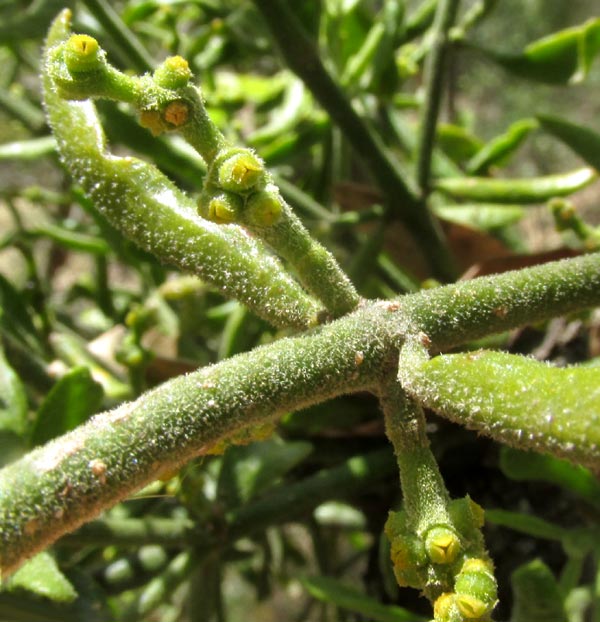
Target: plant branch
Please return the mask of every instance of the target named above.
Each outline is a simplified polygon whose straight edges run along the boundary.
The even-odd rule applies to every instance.
[[[438,117],[441,103],[444,82],[445,58],[448,51],[448,33],[454,21],[460,0],[441,0],[438,5],[431,35],[433,39],[430,51],[425,64],[425,99],[421,119],[419,140],[417,154],[417,180],[422,196],[426,196],[428,192],[431,167],[431,163]]]
[[[448,508],[450,500],[438,467],[430,448],[427,434],[425,417],[422,408],[408,397],[398,381],[395,373],[380,385],[380,401],[384,416],[387,436],[394,448],[399,469],[403,496],[403,508],[406,512],[411,526],[417,534],[421,534],[434,524],[451,524]]]
[[[210,449],[212,445],[240,430],[276,419],[279,415],[349,392],[374,389],[387,369],[395,365],[396,352],[406,336],[416,337],[435,350],[454,346],[479,337],[600,304],[600,253],[511,273],[474,280],[406,296],[398,301],[365,303],[358,311],[300,337],[284,339],[163,384],[134,401],[99,415],[80,428],[36,450],[0,472],[0,568],[5,575],[13,571],[30,556],[151,481]],[[597,466],[600,462],[598,448],[590,447],[585,463]],[[492,436],[496,435],[492,424],[480,428]],[[548,451],[552,451],[557,440],[548,438]]]

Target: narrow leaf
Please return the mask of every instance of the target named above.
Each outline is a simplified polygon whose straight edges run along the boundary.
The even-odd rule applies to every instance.
[[[542,128],[563,142],[595,169],[600,171],[600,134],[588,128],[557,117],[542,115],[538,115],[538,119]]]
[[[537,128],[538,124],[535,119],[523,119],[514,123],[508,128],[506,132],[494,138],[477,151],[469,161],[466,166],[468,174],[478,174],[487,171],[490,166],[503,163],[519,148],[530,132]]]
[[[37,353],[41,353],[40,339],[27,305],[24,300],[22,294],[14,286],[10,281],[0,274],[0,328],[5,330],[18,340],[21,344]]]
[[[524,78],[540,82],[552,84],[564,84],[570,81],[580,81],[586,76],[596,55],[600,50],[600,18],[592,18],[583,24],[559,31],[531,43],[525,48],[521,54],[511,55],[478,48],[483,53],[512,73]]]
[[[509,447],[503,447],[500,456],[500,467],[505,475],[517,481],[527,480],[532,481],[543,481],[560,486],[579,496],[595,506],[600,508],[600,483],[591,471],[580,465],[574,465],[564,460],[559,459],[552,456],[520,451]]]
[[[496,525],[506,527],[537,538],[552,540],[560,542],[568,535],[568,530],[531,515],[499,509],[485,509],[485,522]]]
[[[376,622],[416,622],[424,619],[401,607],[390,605],[383,605],[378,601],[341,582],[329,577],[321,576],[302,579],[302,583],[312,597],[326,603],[332,603],[340,607],[363,615]]]
[[[436,135],[437,141],[442,150],[455,162],[461,162],[472,157],[482,149],[483,143],[463,127],[457,125],[440,123],[436,130]]]
[[[564,598],[556,579],[548,567],[540,560],[535,560],[519,567],[511,576],[514,598],[514,604],[511,618],[511,622],[567,622],[567,617],[564,607]]]
[[[593,168],[582,168],[565,173],[532,178],[507,179],[480,177],[460,177],[439,179],[434,183],[435,188],[455,198],[481,202],[504,203],[539,203],[554,197],[569,195],[585,187],[597,179],[598,174]]]
[[[479,204],[447,204],[434,207],[434,211],[437,216],[447,221],[466,226],[475,229],[483,231],[494,231],[518,222],[523,217],[525,212],[523,208],[518,205],[500,204],[489,204],[481,203]]]

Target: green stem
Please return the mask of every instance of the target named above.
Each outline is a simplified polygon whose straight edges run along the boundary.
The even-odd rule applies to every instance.
[[[320,103],[342,130],[358,155],[362,158],[387,198],[387,204],[429,251],[430,261],[436,275],[445,280],[453,280],[454,272],[447,247],[442,233],[429,212],[418,198],[409,181],[405,179],[375,134],[356,112],[340,87],[324,66],[313,43],[301,27],[287,3],[277,0],[253,0],[262,14],[289,67],[305,82]]]
[[[425,102],[421,118],[419,143],[417,153],[417,180],[422,196],[426,196],[429,190],[431,163],[438,117],[441,103],[444,80],[445,60],[448,53],[448,33],[454,21],[458,6],[460,0],[441,0],[438,5],[431,35],[433,39],[430,52],[427,57],[425,68]]]
[[[304,336],[283,339],[166,383],[135,400],[96,417],[82,427],[36,450],[0,472],[0,567],[5,574],[14,570],[28,557],[164,473],[169,472],[239,430],[275,419],[280,415],[348,392],[375,389],[386,368],[394,369],[395,353],[406,335],[416,336],[433,349],[448,348],[493,333],[600,304],[600,253],[515,272],[484,278],[406,296],[397,301],[367,303],[355,312]],[[523,433],[522,445],[529,448],[534,440],[537,448],[551,452],[568,442],[569,427],[563,426],[561,441]],[[599,440],[591,433],[588,443],[570,457],[595,468],[600,463]],[[496,431],[492,422],[482,423],[480,430],[494,437]]]
[[[315,240],[289,207],[282,202],[283,212],[280,221],[269,227],[251,228],[275,250],[294,267],[302,284],[312,293],[323,302],[329,312],[336,318],[353,311],[360,302],[360,298],[349,278],[341,268],[335,258],[328,250]]]
[[[98,192],[99,186],[108,182],[113,191],[118,173],[128,178],[128,191],[134,190],[134,180],[143,177],[142,170],[133,175],[127,160],[111,158],[104,153],[102,129],[91,111],[85,115],[87,123],[82,120],[77,104],[60,100],[51,89],[53,83],[67,99],[79,100],[91,97],[106,97],[133,104],[140,110],[142,122],[155,133],[178,127],[185,138],[201,155],[209,167],[200,201],[201,216],[220,224],[237,222],[245,225],[294,266],[302,283],[323,302],[334,318],[354,310],[361,299],[331,253],[312,238],[301,222],[282,199],[260,159],[250,150],[231,146],[209,117],[198,90],[188,84],[191,76],[187,62],[178,56],[167,59],[155,72],[153,78],[128,76],[109,65],[96,40],[86,35],[75,35],[47,52],[46,98],[51,123],[59,141],[61,152],[74,174],[84,178],[83,184],[92,196],[97,193],[96,201],[111,204],[107,197],[113,192]],[[168,188],[168,180],[160,181],[158,172],[146,165],[143,187],[138,187],[138,201],[130,205],[136,210],[145,199],[147,208],[150,190],[154,186],[154,203],[144,220],[158,216],[158,203],[169,203],[163,195],[177,191]],[[247,282],[252,279],[258,287],[259,264],[264,270],[266,263],[264,256],[255,263],[254,277],[236,278],[232,270],[226,270],[228,283],[237,281],[238,288],[248,290]],[[74,125],[93,134],[95,129],[96,139],[87,136],[87,147],[72,144]],[[59,16],[56,27],[61,35],[56,37],[61,42],[69,33]],[[92,173],[82,164],[84,148],[86,157],[97,161]],[[199,245],[209,249],[214,261],[217,239]],[[264,308],[280,306],[279,296],[272,296]],[[229,252],[219,258],[224,264],[233,254]],[[317,315],[312,313],[306,324],[316,323]],[[174,229],[174,221],[170,227],[154,227],[155,231]],[[187,198],[180,192],[177,203],[184,204]],[[242,252],[248,263],[253,254]],[[296,287],[298,299],[303,293]],[[186,228],[180,225],[177,230],[183,232]],[[139,235],[140,226],[133,227]],[[236,245],[242,251],[240,239]],[[71,122],[67,128],[65,118]]]
[[[431,451],[426,431],[426,422],[422,408],[408,397],[393,373],[380,386],[380,402],[384,415],[387,437],[393,445],[400,473],[404,509],[407,515],[409,523],[417,534],[422,534],[431,526],[441,524],[452,525],[448,509],[450,499],[435,459]]]

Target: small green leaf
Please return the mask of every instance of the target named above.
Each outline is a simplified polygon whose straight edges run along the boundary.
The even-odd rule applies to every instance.
[[[550,84],[564,84],[570,82],[581,81],[587,74],[595,57],[600,50],[600,18],[593,18],[581,25],[559,31],[529,44],[521,54],[513,55],[503,54],[480,48],[483,53],[512,73],[524,78]]]
[[[6,143],[0,145],[0,161],[9,160],[35,160],[45,156],[51,155],[56,152],[56,142],[53,136],[45,136],[36,138]]]
[[[479,351],[468,353],[437,356],[411,369],[402,369],[406,390],[426,406],[470,427],[482,431],[490,430],[493,436],[517,447],[551,453],[593,467],[600,465],[600,370],[596,368],[556,368],[529,358],[499,352]],[[492,311],[501,314],[503,309]]]
[[[568,622],[564,607],[562,594],[557,581],[548,567],[540,560],[535,560],[519,567],[511,576],[514,598],[514,604],[511,618],[511,622]]]
[[[552,540],[560,542],[567,536],[568,532],[563,528],[548,522],[535,516],[499,509],[485,509],[485,522],[501,526],[538,538]]]
[[[467,172],[474,175],[486,172],[492,165],[503,164],[519,148],[530,132],[538,127],[538,122],[534,119],[523,119],[514,123],[501,135],[497,136],[487,143],[478,151],[472,157],[466,165]]]
[[[57,244],[67,249],[98,255],[104,255],[108,253],[110,249],[109,244],[103,239],[99,237],[70,230],[64,226],[52,224],[44,224],[36,227],[29,232],[32,237],[48,238]]]
[[[536,116],[542,128],[563,142],[595,169],[600,171],[600,134],[588,128],[557,117],[542,115]]]
[[[439,145],[443,152],[455,162],[461,162],[472,157],[481,150],[483,146],[482,142],[463,127],[457,125],[440,123],[436,130],[436,137]]]
[[[24,387],[19,377],[5,358],[3,349],[0,346],[0,432],[11,432],[19,436],[25,436],[28,427],[27,414],[28,409],[27,404],[27,400]]]
[[[479,177],[462,177],[442,178],[435,181],[434,188],[454,198],[480,202],[503,203],[540,203],[557,196],[567,196],[587,186],[598,178],[598,174],[593,168],[581,168],[569,172],[539,177],[514,179]]]
[[[332,603],[340,607],[363,615],[376,622],[417,622],[424,619],[420,616],[400,607],[391,605],[383,605],[378,601],[365,595],[361,592],[335,579],[323,576],[301,579],[302,583],[312,597],[326,603]]]
[[[518,222],[523,217],[525,212],[523,208],[519,205],[497,204],[446,204],[434,207],[434,213],[444,220],[483,231],[494,231]]]
[[[74,601],[77,597],[77,593],[72,585],[59,569],[53,557],[48,552],[42,552],[31,559],[11,577],[7,585],[8,590],[12,591],[23,589],[38,595],[58,602],[67,603]]]
[[[226,451],[220,473],[218,485],[218,496],[230,507],[235,507],[248,501],[273,484],[308,456],[312,451],[312,444],[305,442],[285,442],[275,437],[266,441],[253,443],[245,446],[233,446]]]
[[[104,393],[101,385],[93,379],[87,367],[76,367],[63,376],[56,384],[44,400],[38,410],[34,429],[32,435],[32,445],[39,445],[74,428],[86,420],[100,408]]]

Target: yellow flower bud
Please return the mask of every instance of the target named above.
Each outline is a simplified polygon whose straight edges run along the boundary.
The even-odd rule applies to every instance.
[[[222,193],[210,199],[207,207],[206,214],[207,219],[219,224],[226,224],[234,222],[238,220],[242,204],[241,199],[229,193]]]
[[[96,39],[90,36],[82,34],[83,35],[73,35],[67,40],[64,50],[64,60],[67,68],[70,73],[80,73],[94,71],[102,67],[103,56],[102,51]]]
[[[482,617],[493,609],[497,601],[497,584],[493,575],[491,563],[479,558],[467,559],[456,578],[454,588],[456,595],[456,605],[464,616],[469,619]]]
[[[273,226],[279,219],[283,209],[282,199],[276,189],[266,189],[252,194],[248,197],[244,213],[245,220],[248,224],[263,227]]]
[[[444,526],[432,527],[426,534],[425,539],[425,547],[429,558],[433,563],[440,564],[449,564],[455,561],[461,550],[461,545],[460,540],[456,533],[450,528]]]
[[[467,595],[457,594],[455,597],[455,601],[456,606],[464,618],[469,619],[479,619],[490,611],[491,611],[492,607],[476,597]]]
[[[459,621],[462,617],[455,603],[455,595],[452,593],[442,593],[435,601],[433,605],[435,622],[453,622],[458,619]]]
[[[221,188],[233,192],[246,192],[256,187],[264,182],[265,174],[265,170],[262,161],[249,150],[243,149],[225,158],[218,166],[218,183]]]
[[[189,67],[187,60],[180,56],[176,55],[167,58],[154,72],[153,77],[156,84],[164,88],[171,89],[178,89],[187,86],[193,75]]]
[[[149,129],[154,136],[157,136],[167,130],[167,127],[158,110],[140,110],[139,119],[141,126]]]

